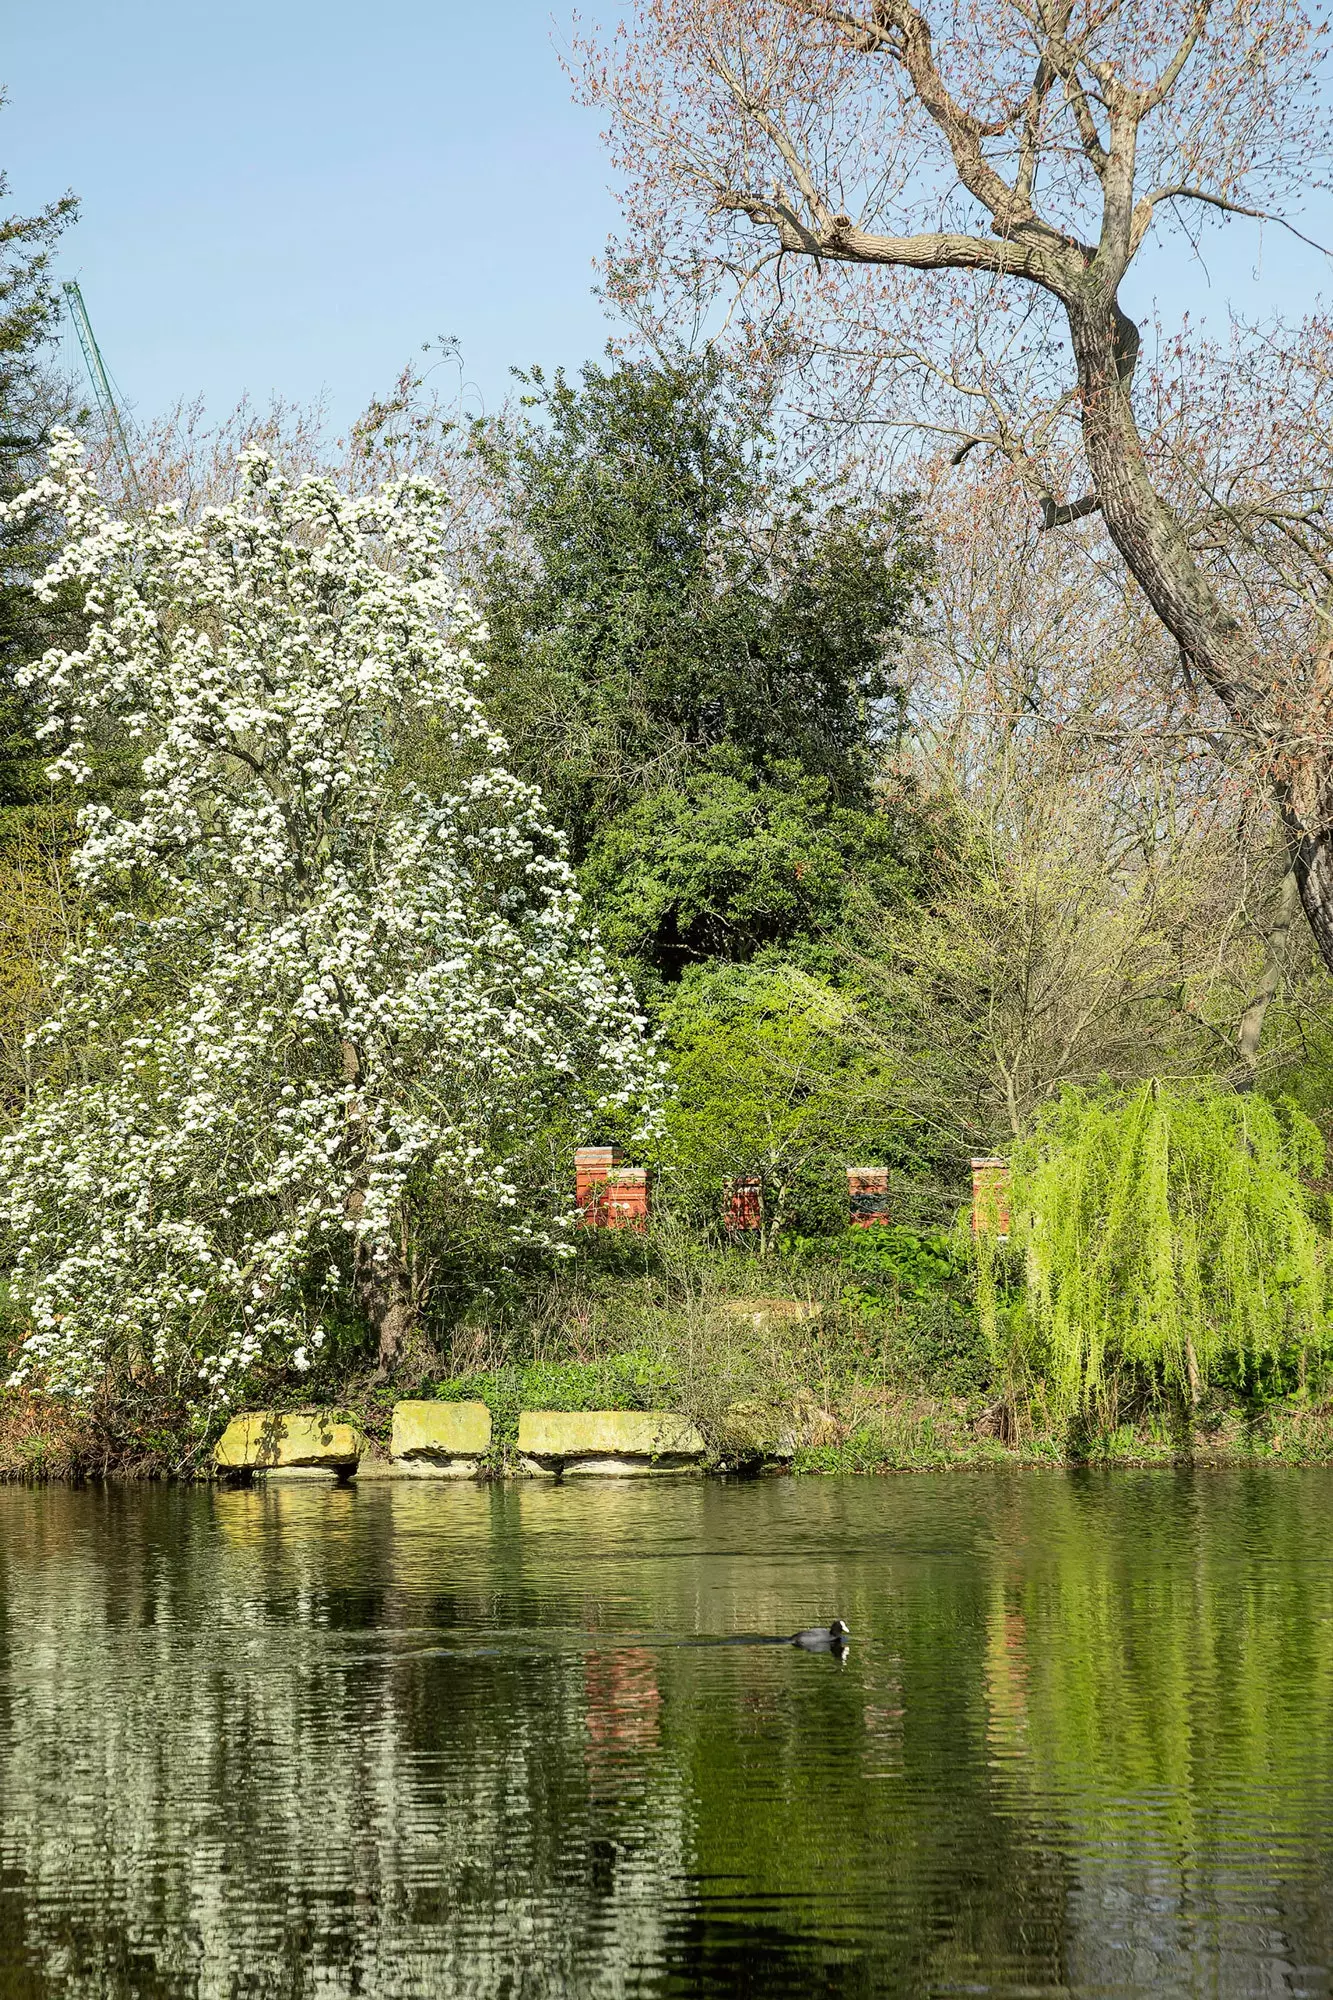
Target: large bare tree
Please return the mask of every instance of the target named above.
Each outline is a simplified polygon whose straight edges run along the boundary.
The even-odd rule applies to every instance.
[[[1318,317],[1291,333],[1235,327],[1223,351],[1199,346],[1185,329],[1157,339],[1151,360],[1121,295],[1135,258],[1173,237],[1186,249],[1207,219],[1289,220],[1328,153],[1319,72],[1322,31],[1294,0],[719,0],[640,0],[610,44],[581,46],[583,86],[611,115],[611,141],[624,175],[628,227],[613,264],[622,293],[670,314],[726,309],[731,334],[774,346],[799,340],[807,389],[836,421],[884,424],[903,417],[942,435],[969,475],[989,455],[1019,477],[1044,528],[1067,530],[1095,515],[1178,651],[1181,684],[1216,747],[1243,754],[1277,803],[1301,900],[1325,963],[1333,970],[1333,540],[1329,495],[1333,334]]]
[[[868,910],[849,942],[872,1031],[882,1035],[921,1115],[963,1122],[973,1149],[1007,1143],[1063,1085],[1196,1075],[1246,1088],[1292,1063],[1311,1012],[1326,1012],[1327,984],[1307,932],[1292,933],[1291,880],[1264,801],[1247,797],[1243,772],[1220,769],[1201,742],[1187,691],[1173,684],[1170,644],[1143,600],[1092,547],[1083,563],[1068,538],[1041,534],[1016,480],[1001,479],[922,495],[940,561],[936,592],[899,660],[905,727],[899,765],[886,771],[948,803],[939,821],[949,829],[927,894],[882,912]]]

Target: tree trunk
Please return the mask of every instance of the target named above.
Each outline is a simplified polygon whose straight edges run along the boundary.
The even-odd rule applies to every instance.
[[[1289,832],[1289,849],[1301,903],[1325,965],[1333,971],[1333,829],[1325,827],[1311,833],[1296,831],[1293,837]]]
[[[1265,675],[1254,637],[1224,603],[1195,562],[1175,513],[1154,489],[1128,395],[1139,343],[1136,327],[1090,275],[1083,290],[1065,301],[1082,399],[1082,431],[1096,498],[1112,540],[1187,664],[1208,684],[1240,734],[1268,763],[1266,775],[1279,808],[1296,885],[1313,937],[1328,970],[1333,970],[1333,774],[1328,733],[1311,717],[1314,748],[1274,771],[1274,744],[1264,728]],[[1313,706],[1326,706],[1317,690]]]
[[[377,1263],[367,1245],[358,1242],[355,1254],[354,1284],[357,1300],[376,1338],[378,1371],[385,1376],[391,1375],[401,1357],[414,1317],[408,1274],[398,1257]]]
[[[354,1248],[353,1284],[356,1300],[376,1338],[379,1373],[386,1376],[392,1373],[401,1355],[415,1315],[410,1276],[404,1261],[396,1253],[376,1261],[370,1246],[358,1237]],[[360,1080],[363,1068],[356,1044],[346,1037],[341,1045],[344,1081],[355,1086]],[[364,1211],[364,1191],[355,1188],[346,1198],[345,1209],[349,1220],[359,1224]]]
[[[378,1368],[381,1375],[391,1375],[401,1355],[416,1314],[409,1273],[405,1261],[394,1252],[377,1260],[370,1245],[357,1237],[353,1254],[353,1289],[357,1303],[376,1339]],[[358,1224],[364,1211],[364,1192],[355,1189],[346,1197],[345,1209],[349,1220]]]
[[[1238,1034],[1238,1050],[1244,1069],[1238,1088],[1243,1091],[1253,1089],[1257,1079],[1259,1044],[1267,1011],[1282,985],[1284,948],[1299,899],[1295,868],[1287,870],[1280,889],[1277,916],[1269,937],[1268,960],[1258,987],[1242,1014]]]

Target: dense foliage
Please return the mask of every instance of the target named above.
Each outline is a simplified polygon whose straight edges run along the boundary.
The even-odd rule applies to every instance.
[[[756,400],[712,359],[692,360],[529,378],[537,416],[503,425],[479,442],[499,487],[501,520],[481,577],[495,718],[511,738],[519,768],[540,783],[616,945],[647,971],[675,979],[688,963],[737,958],[823,931],[839,914],[849,870],[880,871],[911,842],[876,811],[876,748],[896,724],[893,649],[929,574],[929,560],[909,502],[860,503],[780,476]]]
[[[797,761],[775,759],[763,774],[747,771],[739,757],[719,751],[707,767],[686,777],[679,786],[642,798],[612,819],[598,835],[580,876],[608,942],[629,959],[670,979],[715,960],[742,962],[777,952],[807,965],[828,965],[830,941],[847,915],[853,883],[862,884],[876,902],[888,903],[911,892],[902,823],[886,811],[839,804],[827,777],[808,775]]]
[[[1319,1147],[1309,1121],[1230,1081],[1274,1087],[1230,1025],[1243,1013],[1282,1051],[1284,1087],[1326,1117],[1319,1014],[1299,999],[1273,854],[1258,854],[1247,901],[1230,900],[1237,830],[1219,805],[1217,854],[1163,798],[1163,772],[1095,771],[1077,730],[1048,732],[996,674],[995,623],[940,625],[932,600],[977,592],[933,567],[911,502],[863,502],[787,475],[746,386],[708,359],[529,377],[528,410],[458,436],[452,501],[433,479],[306,479],[251,451],[212,487],[228,504],[113,520],[64,442],[49,479],[0,515],[27,624],[9,663],[42,808],[10,807],[0,908],[0,1213],[20,1374],[49,1386],[215,1402],[243,1392],[325,1393],[373,1357],[385,1373],[580,1364],[611,1379],[651,1325],[678,1348],[651,1390],[724,1413],[736,1397],[798,1398],[811,1368],[831,1368],[869,1437],[890,1381],[973,1404],[981,1450],[1021,1385],[1052,1413],[1108,1414],[1125,1396],[1302,1383],[1324,1345],[1324,1214],[1308,1190]],[[614,1140],[655,1171],[650,1238],[566,1239],[572,1146]],[[1017,1257],[979,1245],[981,1337],[965,1254],[940,1233],[959,1203],[968,1151],[1014,1151]],[[888,1167],[891,1229],[847,1229],[847,1166]],[[800,1307],[779,1365],[776,1322],[732,1313],[738,1297],[795,1289]],[[754,1229],[728,1229],[727,1183],[758,1182]],[[809,1450],[856,1453],[807,1409]],[[1194,1078],[1190,1088],[1138,1089],[1155,1070]],[[473,579],[484,621],[454,591],[459,570]],[[1066,604],[1036,651],[1073,629]]]
[[[893,1074],[860,1047],[854,1011],[836,987],[788,965],[735,966],[721,963],[687,973],[663,1011],[664,1042],[670,1056],[673,1090],[667,1123],[668,1154],[678,1190],[696,1221],[708,1223],[719,1215],[722,1183],[732,1179],[754,1179],[761,1189],[761,1244],[768,1249],[792,1225],[837,1228],[846,1216],[846,1164],[862,1158],[880,1159],[900,1146]]]
[[[63,876],[75,829],[67,790],[49,781],[50,748],[37,742],[38,707],[19,683],[20,670],[55,642],[74,643],[81,611],[76,591],[40,596],[34,586],[50,561],[60,521],[48,508],[22,508],[0,513],[0,1119],[14,1114],[34,1073],[27,1037],[49,1011],[53,980],[75,924]],[[50,270],[51,252],[76,210],[68,195],[35,214],[11,214],[0,220],[0,504],[12,500],[40,476],[53,426],[71,415],[72,390],[54,367],[60,303]]]
[[[50,346],[59,317],[59,300],[49,274],[50,250],[75,213],[74,198],[65,196],[30,216],[10,215],[0,219],[0,502],[12,500],[39,476],[53,424],[69,416],[69,393],[50,370]],[[52,523],[40,510],[13,510],[0,519],[0,809],[24,803],[43,788],[42,760],[35,751],[30,705],[16,683],[17,670],[50,643],[60,606],[35,594],[32,581],[47,567]],[[0,175],[0,200],[6,192],[6,180]]]
[[[390,1364],[431,1296],[440,1257],[478,1210],[508,1236],[532,1237],[561,1205],[530,1156],[547,1123],[601,1107],[650,1111],[654,1074],[633,1006],[586,931],[568,863],[532,788],[510,774],[477,700],[468,615],[442,580],[443,495],[412,481],[351,501],[324,479],[289,485],[262,455],[247,460],[245,498],[185,526],[170,508],[126,523],[107,513],[66,434],[27,505],[61,510],[68,538],[40,588],[48,596],[77,581],[91,618],[87,642],[20,671],[64,745],[55,769],[76,786],[89,778],[88,743],[109,720],[139,746],[140,792],[130,806],[88,805],[75,869],[88,906],[86,941],[67,957],[57,1011],[43,1035],[49,1069],[0,1147],[0,1216],[12,1236],[14,1289],[32,1316],[20,1371],[77,1391],[129,1372],[192,1378],[219,1397],[261,1358],[307,1366],[338,1318],[361,1314]],[[401,753],[413,730],[439,737],[431,794],[402,773]]]

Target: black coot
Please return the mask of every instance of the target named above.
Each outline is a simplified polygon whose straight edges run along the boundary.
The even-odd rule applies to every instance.
[[[815,1652],[846,1652],[851,1630],[841,1618],[835,1618],[828,1626],[809,1628],[792,1636],[790,1643],[804,1650]]]

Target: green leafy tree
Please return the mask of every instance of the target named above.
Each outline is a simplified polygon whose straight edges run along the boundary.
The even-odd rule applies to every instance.
[[[583,887],[597,908],[604,937],[621,954],[651,965],[671,979],[691,964],[717,958],[742,962],[774,946],[797,950],[804,941],[829,935],[846,914],[850,881],[870,884],[877,899],[889,901],[911,883],[903,861],[899,824],[885,812],[838,804],[828,777],[807,775],[796,761],[775,761],[769,774],[759,777],[720,754],[716,762],[688,776],[679,788],[647,794],[615,818],[595,842],[583,869]],[[812,946],[802,956],[815,963],[823,956]]]
[[[79,615],[76,594],[66,589],[43,601],[33,586],[48,564],[60,524],[48,509],[12,505],[43,469],[52,426],[71,415],[71,391],[53,368],[53,343],[59,320],[59,298],[50,276],[50,252],[77,210],[68,194],[35,214],[0,216],[0,1114],[17,1108],[30,1084],[35,1062],[26,1036],[50,1005],[52,978],[70,931],[71,905],[63,870],[73,833],[73,809],[61,788],[52,788],[47,777],[53,746],[36,738],[37,709],[17,683],[24,668],[54,642],[72,637]],[[8,189],[0,175],[0,206]]]
[[[901,1154],[907,1141],[890,1068],[865,1045],[852,1004],[837,988],[787,963],[740,966],[719,963],[691,970],[674,989],[664,1010],[663,1030],[675,1087],[665,1138],[669,1169],[678,1191],[700,1221],[716,1217],[725,1179],[754,1178],[763,1184],[761,1249],[767,1252],[785,1229],[837,1227],[846,1221],[846,1163],[864,1154],[877,1159]]]
[[[892,646],[928,576],[928,558],[907,500],[855,507],[836,494],[779,479],[760,410],[719,362],[707,357],[668,365],[587,366],[579,379],[528,377],[536,414],[478,437],[500,492],[502,519],[480,579],[492,682],[487,704],[510,738],[520,770],[539,782],[623,948],[672,975],[698,954],[740,957],[827,914],[816,885],[827,870],[806,848],[882,855],[885,843],[872,823],[875,748],[895,717]],[[810,862],[812,888],[801,888],[795,865]]]

